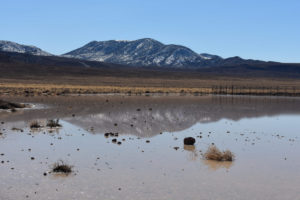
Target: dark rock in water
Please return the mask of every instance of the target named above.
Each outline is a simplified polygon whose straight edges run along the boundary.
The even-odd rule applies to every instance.
[[[117,144],[120,145],[123,143],[119,141]]]
[[[188,138],[184,138],[184,144],[187,145],[194,145],[195,141],[196,142],[195,138],[191,137],[186,137]]]
[[[175,150],[178,150],[180,148],[178,147],[174,147]]]
[[[14,103],[9,102],[1,100],[0,101],[0,109],[11,109],[13,112],[15,109],[16,108],[25,108],[25,105],[24,104]]]
[[[146,140],[146,143],[150,143],[150,141],[148,140]]]
[[[105,133],[104,135],[105,137],[109,137],[109,133]]]
[[[115,143],[117,142],[117,139],[112,139],[112,142]]]

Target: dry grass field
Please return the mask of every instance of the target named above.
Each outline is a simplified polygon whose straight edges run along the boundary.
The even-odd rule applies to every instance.
[[[169,79],[165,80],[157,79],[150,79],[134,78],[130,79],[113,77],[91,77],[84,79],[79,77],[77,81],[74,77],[71,79],[36,80],[8,79],[0,79],[0,94],[25,95],[51,95],[74,94],[99,94],[116,93],[136,95],[143,95],[153,93],[164,94],[195,95],[218,94],[247,95],[273,95],[296,96],[300,96],[300,81],[292,80],[279,80],[257,79],[243,79],[243,80],[235,78],[229,79],[217,79],[213,80],[201,79],[183,79],[175,80]]]

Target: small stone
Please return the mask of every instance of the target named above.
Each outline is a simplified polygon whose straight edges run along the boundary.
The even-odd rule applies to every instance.
[[[187,145],[194,145],[195,141],[196,142],[195,138],[191,137],[187,137],[185,138],[184,139],[184,144]]]

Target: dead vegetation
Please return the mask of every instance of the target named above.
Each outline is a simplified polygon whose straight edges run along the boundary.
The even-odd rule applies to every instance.
[[[63,161],[61,160],[55,163],[54,164],[52,170],[52,172],[57,173],[62,173],[67,175],[71,173],[72,171],[73,166],[67,164]]]
[[[42,126],[38,121],[34,121],[30,123],[30,128],[33,129],[37,129],[42,127]]]
[[[223,152],[223,160],[228,161],[233,161],[235,156],[234,155],[231,151],[227,150]]]
[[[215,145],[211,145],[208,149],[204,155],[204,158],[207,160],[224,161],[233,161],[235,157],[233,153],[231,151],[227,150],[223,152],[220,151]]]
[[[59,123],[59,119],[51,119],[47,121],[47,125],[45,126],[52,128],[56,128],[61,127],[63,126]]]
[[[75,84],[72,80],[58,80],[54,83],[42,81],[38,81],[38,83],[32,83],[26,80],[0,80],[0,94],[20,95],[31,96],[51,96],[73,94],[104,94],[111,93],[133,95],[166,94],[190,95],[197,96],[211,94],[251,95],[265,95],[288,96],[300,96],[300,81],[291,79],[275,80],[265,79],[229,78],[224,80],[223,78],[207,80],[207,79],[185,79],[177,80],[141,79],[136,78],[130,79],[121,78],[117,77],[115,83],[123,83],[117,85],[111,82],[111,77],[109,80],[101,79],[104,82],[99,82],[99,79],[92,78],[85,81],[82,85],[78,85],[78,80]],[[75,76],[73,80],[77,80]]]

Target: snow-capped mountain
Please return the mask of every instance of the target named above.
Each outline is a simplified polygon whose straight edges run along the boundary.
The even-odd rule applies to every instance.
[[[186,47],[178,45],[166,45],[158,41],[148,38],[144,38],[146,39],[142,39],[131,41],[120,41],[116,40],[102,41],[93,41],[87,44],[82,47],[65,54],[62,56],[87,60],[104,62],[128,65],[141,66],[162,66],[160,67],[168,66],[177,67],[190,66],[188,67],[205,66],[211,64],[218,63],[222,58],[218,56],[207,54],[198,54]]]
[[[101,42],[93,41],[87,44],[82,47],[60,56],[61,60],[65,57],[82,60],[77,62],[83,63],[86,61],[96,61],[104,62],[108,64],[120,64],[126,66],[131,66],[142,67],[149,66],[175,68],[194,68],[224,66],[252,65],[263,64],[266,62],[255,60],[246,60],[239,57],[233,57],[224,59],[219,56],[205,53],[198,54],[186,47],[179,45],[166,45],[153,39],[147,38],[131,41],[118,40],[100,41]],[[5,52],[28,54],[36,56],[55,56],[34,46],[23,45],[13,42],[0,40],[0,51]]]
[[[41,49],[34,46],[23,45],[13,42],[0,40],[0,51],[11,52],[21,53],[25,53],[33,55],[42,56],[51,56],[53,55],[49,53],[42,50]]]

